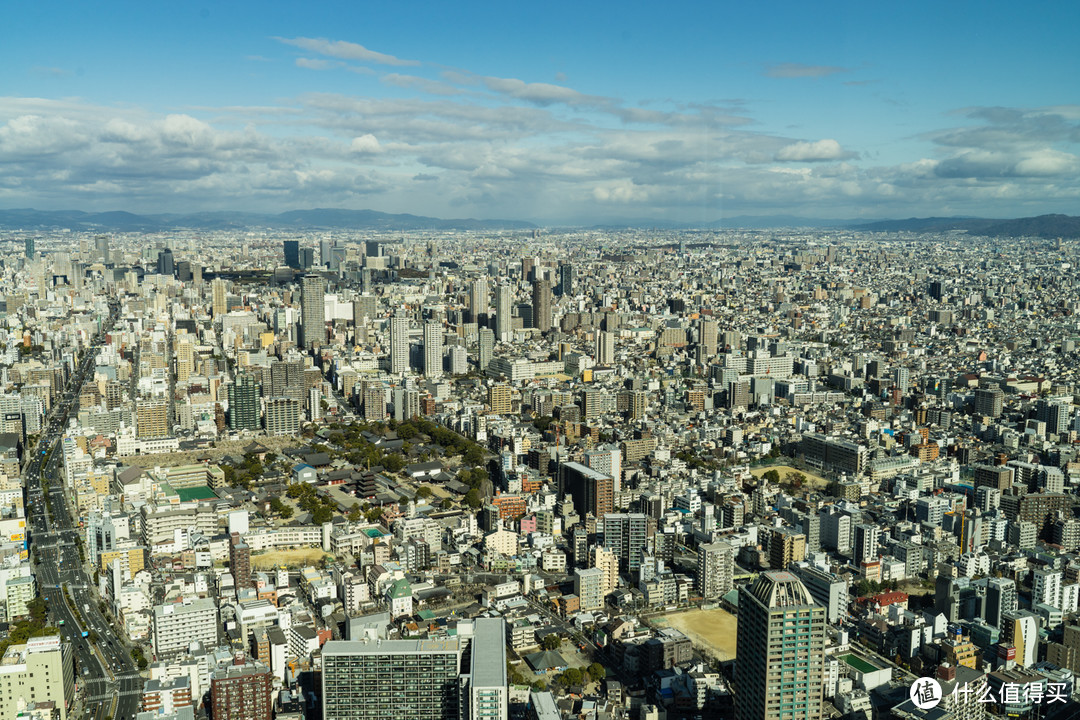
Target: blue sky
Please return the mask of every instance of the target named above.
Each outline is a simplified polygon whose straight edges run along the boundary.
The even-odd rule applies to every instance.
[[[1080,25],[1080,5],[1069,3],[952,2],[948,3],[351,3],[49,3],[8,5],[0,43],[0,207],[175,212],[228,209],[267,211],[311,207],[349,207],[450,217],[498,217],[573,224],[648,218],[700,222],[738,215],[789,214],[825,218],[966,215],[1006,217],[1056,212],[1080,214],[1080,55],[1073,36]]]

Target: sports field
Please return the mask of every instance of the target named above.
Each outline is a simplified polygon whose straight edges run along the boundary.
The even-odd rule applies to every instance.
[[[653,625],[672,627],[683,632],[700,651],[723,661],[735,658],[736,650],[737,618],[721,608],[706,610],[692,610],[651,618]]]
[[[217,499],[218,496],[212,489],[205,485],[182,488],[175,488],[176,492],[182,502]]]

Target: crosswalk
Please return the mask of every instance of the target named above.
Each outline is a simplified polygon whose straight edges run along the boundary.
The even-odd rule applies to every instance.
[[[104,694],[91,696],[85,699],[85,703],[93,703],[110,701],[114,698],[121,697],[136,696],[140,696],[142,695],[141,691],[130,690],[117,693]]]

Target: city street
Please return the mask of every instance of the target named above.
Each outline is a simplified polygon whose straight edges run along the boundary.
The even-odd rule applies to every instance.
[[[77,410],[77,394],[83,383],[92,376],[96,352],[107,328],[86,353],[76,372],[70,379],[62,402],[56,406],[34,456],[25,469],[29,538],[39,591],[46,600],[52,623],[60,627],[65,641],[71,642],[74,651],[76,679],[87,718],[133,718],[138,709],[142,680],[123,642],[101,612],[93,581],[79,558],[80,533],[64,486],[61,442],[67,418]],[[47,482],[51,512],[46,507],[42,480]]]

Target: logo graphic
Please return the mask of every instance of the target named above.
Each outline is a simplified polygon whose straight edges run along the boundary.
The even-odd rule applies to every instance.
[[[940,702],[942,698],[942,690],[938,681],[932,678],[919,678],[912,684],[909,692],[910,698],[914,705],[922,710],[928,710],[937,706]]]

